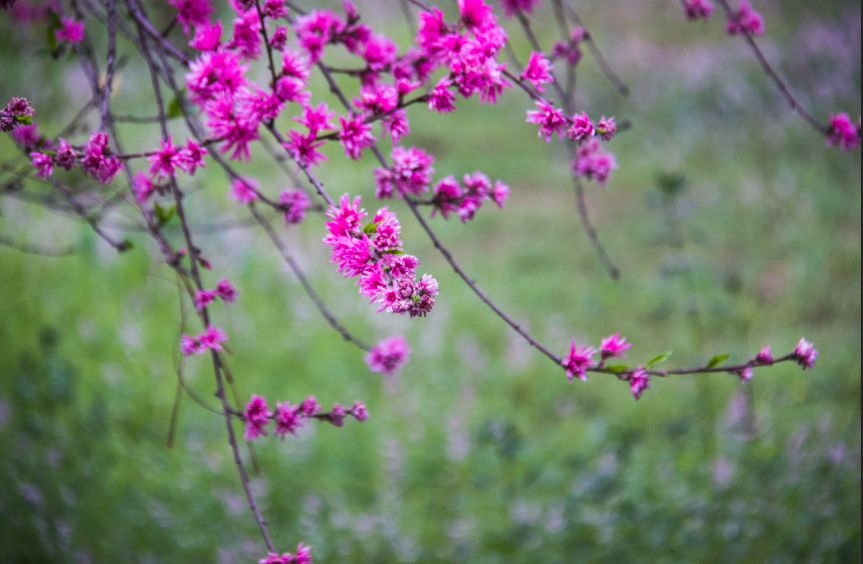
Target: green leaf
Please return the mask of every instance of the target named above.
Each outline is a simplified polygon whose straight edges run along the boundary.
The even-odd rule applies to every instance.
[[[730,354],[722,353],[723,354],[718,354],[714,356],[709,360],[707,364],[707,368],[713,368],[719,365],[730,357]]]
[[[621,374],[629,372],[633,370],[631,366],[620,364],[613,365],[608,365],[604,367],[606,369],[616,374]]]
[[[182,107],[180,99],[185,94],[185,89],[183,89],[178,92],[178,95],[173,98],[167,107],[166,115],[168,119],[173,119],[182,116]]]
[[[161,227],[168,223],[176,214],[176,205],[172,205],[168,207],[164,207],[157,202],[154,207],[154,211],[158,222],[158,226]]]
[[[32,116],[26,115],[17,115],[19,116],[15,116],[15,121],[19,123],[19,124],[30,125],[32,124]]]
[[[646,368],[651,368],[656,365],[668,359],[673,353],[673,351],[666,351],[655,356],[646,363]]]
[[[372,235],[370,234],[375,234],[377,231],[377,223],[372,222],[366,225],[363,230],[365,234]]]
[[[405,253],[405,252],[401,250],[397,249],[389,249],[391,250],[382,251],[382,254],[389,254],[398,256],[406,254]]]

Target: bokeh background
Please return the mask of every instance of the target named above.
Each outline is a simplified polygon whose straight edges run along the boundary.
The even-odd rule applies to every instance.
[[[365,399],[372,417],[364,424],[309,426],[291,440],[263,440],[254,446],[261,472],[253,483],[276,539],[285,548],[305,540],[319,562],[558,562],[591,561],[710,562],[857,562],[860,558],[860,382],[861,154],[832,149],[787,107],[741,40],[727,38],[721,18],[688,24],[678,2],[574,2],[608,59],[633,90],[627,99],[616,94],[588,54],[579,66],[577,102],[592,114],[632,119],[633,127],[610,143],[621,164],[607,187],[588,186],[588,203],[604,244],[623,272],[617,283],[607,276],[580,227],[563,149],[541,141],[523,117],[529,103],[515,90],[494,107],[464,100],[455,114],[440,116],[412,108],[413,134],[405,141],[435,153],[437,176],[481,170],[512,185],[511,199],[505,210],[484,209],[473,223],[433,221],[442,238],[492,297],[563,354],[571,336],[588,343],[619,329],[635,343],[629,359],[642,362],[660,351],[675,351],[667,365],[693,366],[718,353],[748,359],[765,343],[786,352],[804,335],[822,352],[812,372],[787,364],[758,372],[748,385],[724,375],[659,381],[636,403],[623,382],[597,376],[574,384],[494,317],[450,270],[399,201],[392,204],[403,220],[406,246],[441,283],[440,300],[429,318],[409,320],[376,313],[328,263],[320,215],[280,232],[335,312],[366,341],[404,333],[414,350],[409,366],[393,381],[367,371],[362,356],[327,326],[260,230],[250,225],[213,232],[204,227],[223,220],[246,222],[247,212],[227,197],[227,183],[214,164],[190,182],[189,206],[215,274],[230,276],[240,291],[239,303],[217,313],[231,337],[233,371],[243,398],[256,391],[278,401],[314,394],[325,404]],[[262,555],[260,539],[244,502],[220,418],[183,397],[172,448],[166,444],[175,392],[180,313],[176,282],[125,211],[104,220],[136,247],[120,257],[74,218],[5,192],[0,203],[0,231],[7,239],[75,249],[70,257],[39,257],[0,245],[0,562],[242,562]],[[758,1],[769,30],[761,45],[801,98],[821,118],[838,109],[860,116],[860,2]],[[85,82],[72,57],[55,61],[45,54],[45,24],[17,21],[0,12],[0,99],[20,94],[33,100],[40,129],[52,135],[88,100]],[[348,164],[335,146],[319,174],[333,191],[360,194],[373,206],[372,160]],[[132,59],[119,76],[115,107],[121,113],[151,114],[144,68]],[[405,45],[410,39],[397,2],[358,2],[372,22]],[[263,154],[245,168],[271,195],[291,183]],[[184,377],[205,398],[214,390],[208,363],[197,357],[184,364]],[[122,127],[131,149],[153,147],[159,134],[147,125]],[[20,155],[5,135],[0,141],[4,183]],[[552,14],[542,11],[535,26],[546,46],[554,39]],[[523,56],[530,51],[517,27],[509,25],[515,49]],[[165,23],[170,12],[154,1],[150,12]],[[176,137],[185,138],[179,119],[171,124]],[[99,42],[102,33],[91,23],[88,32]]]

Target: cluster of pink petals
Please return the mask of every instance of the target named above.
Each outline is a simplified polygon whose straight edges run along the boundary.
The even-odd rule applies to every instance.
[[[813,368],[819,353],[812,343],[801,337],[793,352],[794,358],[799,365],[805,369],[809,369]]]
[[[10,132],[17,126],[28,121],[35,115],[35,111],[30,102],[26,98],[18,97],[11,97],[0,113],[0,131],[5,132]]]
[[[399,372],[402,366],[407,363],[411,351],[407,342],[403,337],[397,336],[388,338],[382,340],[369,351],[365,358],[367,365],[372,372],[380,373],[388,376],[392,376]]]
[[[636,400],[639,400],[644,391],[650,387],[650,374],[642,367],[640,366],[626,376],[630,385],[630,389],[633,396]]]
[[[298,224],[302,222],[307,212],[311,207],[311,202],[308,195],[303,191],[299,189],[285,190],[280,193],[279,200],[287,224]]]
[[[248,177],[238,177],[231,180],[231,197],[241,204],[246,205],[250,204],[258,199],[258,184],[255,179]]]
[[[210,0],[168,0],[168,4],[177,9],[177,19],[180,23],[184,32],[188,34],[192,27],[198,26],[209,23],[209,18],[213,11]]]
[[[583,56],[580,45],[587,37],[587,33],[585,29],[579,26],[576,26],[571,29],[568,41],[558,41],[554,43],[551,52],[552,56],[552,60],[565,60],[569,66],[576,66]]]
[[[610,358],[622,358],[625,356],[625,352],[631,348],[631,345],[626,338],[622,337],[620,333],[616,332],[602,340],[600,346],[600,354],[603,361]]]
[[[438,212],[446,219],[450,213],[455,212],[463,223],[472,220],[486,201],[493,201],[500,209],[504,206],[509,194],[509,188],[506,184],[499,180],[492,183],[486,175],[480,172],[464,175],[462,185],[452,176],[448,176],[441,180],[435,185],[432,200],[432,216]]]
[[[220,328],[210,324],[202,333],[192,336],[184,334],[181,338],[181,351],[184,356],[189,356],[193,354],[200,354],[208,350],[219,351],[223,350],[222,344],[228,339],[227,334]]]
[[[828,143],[846,150],[853,150],[860,146],[861,140],[861,128],[860,119],[855,125],[847,113],[840,113],[831,116],[827,136]]]
[[[504,13],[506,17],[511,17],[519,13],[526,14],[531,14],[534,8],[539,2],[541,0],[502,0],[501,3],[504,9]]]
[[[596,354],[596,349],[591,346],[586,345],[581,347],[577,346],[573,338],[569,352],[562,362],[566,372],[567,378],[571,383],[576,377],[582,381],[587,381],[587,371],[597,366],[593,358]]]
[[[756,36],[764,34],[764,20],[761,14],[753,8],[748,0],[741,0],[739,9],[730,16],[726,24],[726,30],[731,35],[743,34]]]
[[[274,435],[283,438],[288,434],[294,434],[311,418],[327,421],[337,427],[343,426],[345,418],[349,415],[361,422],[368,419],[368,411],[365,405],[359,401],[355,402],[351,408],[347,409],[339,404],[334,404],[330,412],[322,413],[320,404],[314,396],[309,396],[298,405],[293,405],[288,402],[277,402],[275,411],[270,411],[269,407],[265,398],[257,394],[253,394],[242,415],[245,424],[244,437],[245,441],[252,441],[262,436],[267,436],[270,422],[274,422]]]
[[[220,281],[215,288],[208,290],[196,291],[194,302],[197,310],[202,311],[217,299],[221,299],[224,303],[233,303],[236,299],[237,293],[235,288],[229,280],[226,278]]]
[[[75,44],[79,43],[83,40],[85,33],[85,25],[83,21],[76,20],[70,17],[61,17],[60,25],[55,31],[55,38],[60,42],[67,42],[71,44]]]
[[[706,19],[712,14],[714,7],[710,0],[684,0],[684,10],[687,18],[691,20]]]
[[[573,169],[577,176],[593,180],[603,185],[607,183],[609,177],[612,171],[617,168],[616,161],[612,153],[604,151],[599,141],[595,138],[591,138],[578,147],[575,158],[573,162]]]
[[[416,270],[419,265],[418,259],[403,252],[400,236],[401,226],[394,213],[385,208],[378,209],[370,224],[363,225],[367,214],[360,206],[360,198],[356,197],[352,202],[346,193],[341,199],[338,206],[331,207],[326,214],[332,219],[326,224],[329,234],[323,241],[332,248],[332,261],[338,265],[338,271],[347,277],[358,278],[360,293],[379,305],[378,310],[402,314],[406,313],[411,317],[424,316],[431,311],[439,291],[437,281],[426,273],[417,280]]]
[[[419,195],[428,190],[433,170],[434,157],[418,147],[405,148],[396,146],[391,153],[392,163],[391,168],[379,168],[375,170],[376,188],[376,197],[383,199],[391,198],[395,192],[403,196],[407,194]]]
[[[269,553],[266,557],[259,560],[257,564],[312,564],[311,548],[303,543],[300,543],[297,547],[295,554],[287,552],[280,555],[275,553]]]
[[[532,84],[538,92],[543,93],[544,89],[543,85],[553,82],[554,79],[551,72],[552,66],[550,61],[540,52],[532,51],[527,63],[520,77]]]
[[[161,148],[149,157],[150,167],[149,172],[154,180],[161,177],[173,177],[178,169],[193,176],[198,168],[202,168],[207,165],[204,160],[207,150],[192,140],[188,142],[186,147],[178,147],[173,145],[171,137],[161,140]]]
[[[108,134],[100,131],[93,134],[87,143],[84,147],[83,154],[80,162],[83,169],[103,184],[108,184],[121,169],[121,163],[108,146]]]

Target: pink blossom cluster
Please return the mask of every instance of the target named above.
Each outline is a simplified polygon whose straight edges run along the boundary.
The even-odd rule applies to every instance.
[[[626,338],[622,337],[619,333],[614,333],[601,341],[599,351],[590,345],[577,346],[575,340],[571,340],[571,348],[562,363],[567,374],[567,378],[570,382],[577,378],[583,381],[587,381],[587,373],[590,369],[602,366],[606,360],[613,358],[624,358],[626,351],[630,349],[631,345]],[[600,363],[596,362],[593,357],[600,352]]]
[[[269,553],[266,557],[259,560],[257,564],[312,564],[311,548],[303,543],[300,543],[297,547],[295,555],[287,551],[281,555],[274,553]]]
[[[302,222],[307,212],[311,207],[311,202],[308,195],[302,190],[297,189],[291,190],[283,190],[280,194],[279,201],[286,223],[291,224],[298,224]]]
[[[439,291],[438,282],[431,276],[425,273],[417,280],[416,270],[420,263],[418,259],[403,252],[400,236],[401,226],[395,214],[385,207],[378,210],[368,224],[363,223],[368,214],[360,206],[362,200],[358,196],[352,201],[346,193],[341,199],[338,206],[332,206],[327,213],[331,220],[325,224],[330,234],[323,240],[332,250],[332,261],[338,265],[338,271],[347,277],[356,278],[360,293],[379,305],[378,310],[402,314],[406,313],[411,317],[424,316],[431,311]]]
[[[554,43],[551,52],[553,61],[560,60],[564,60],[568,65],[573,67],[579,63],[582,58],[583,54],[580,47],[581,43],[586,40],[588,36],[586,30],[580,26],[576,26],[570,29],[569,37],[567,41],[558,41]]]
[[[404,364],[406,364],[410,355],[410,348],[406,340],[402,337],[390,337],[382,340],[369,351],[365,359],[368,366],[371,371],[389,376],[397,374]]]
[[[464,223],[471,220],[486,201],[492,201],[501,209],[504,205],[509,193],[509,187],[501,181],[491,182],[487,176],[480,172],[464,175],[462,185],[452,176],[448,176],[438,182],[433,189],[433,196],[427,203],[433,207],[432,215],[440,212],[445,219],[454,211]],[[388,168],[379,168],[375,170],[376,186],[376,197],[383,199],[391,198],[395,194],[402,196],[421,196],[429,191],[433,172],[434,158],[423,150],[416,147],[405,148],[397,147],[392,150],[392,165]]]
[[[190,139],[185,147],[174,146],[171,136],[161,140],[160,147],[149,158],[150,165],[149,173],[152,180],[169,177],[174,177],[178,169],[193,176],[198,169],[206,166],[204,158],[208,150]]]
[[[197,311],[202,311],[207,308],[210,304],[219,299],[226,303],[232,303],[236,300],[237,292],[231,282],[226,277],[218,283],[216,287],[210,290],[201,290],[196,292],[194,300]]]
[[[60,25],[55,31],[55,37],[58,42],[67,42],[71,44],[76,44],[82,42],[85,34],[85,23],[74,18],[65,16],[60,18]]]
[[[527,14],[531,14],[533,10],[540,0],[501,0],[501,3],[504,9],[504,13],[506,17],[512,17],[518,13]]]
[[[294,405],[289,402],[277,402],[275,411],[271,411],[265,398],[254,393],[241,416],[245,424],[244,439],[248,441],[253,441],[262,436],[267,436],[270,422],[274,422],[274,435],[283,438],[288,434],[294,434],[310,419],[317,419],[329,422],[337,427],[343,426],[345,418],[349,415],[361,422],[368,419],[368,410],[362,402],[357,401],[348,409],[335,403],[329,412],[322,412],[320,404],[314,396],[309,396],[298,405]]]
[[[180,348],[183,355],[188,356],[195,354],[201,354],[209,350],[219,352],[223,350],[222,344],[228,339],[227,335],[220,327],[209,325],[203,332],[197,335],[188,335],[184,334],[181,338]]]
[[[710,0],[684,0],[683,2],[685,14],[689,20],[707,19],[712,14],[714,7]]]
[[[31,119],[35,115],[35,111],[30,102],[26,98],[18,97],[12,97],[6,104],[0,114],[0,131],[5,132],[9,132],[21,124],[29,124]]]
[[[861,126],[860,119],[855,125],[848,114],[843,112],[831,116],[827,135],[828,143],[846,150],[853,150],[860,146],[861,140]]]
[[[741,0],[738,10],[731,15],[726,24],[726,30],[731,35],[745,34],[755,36],[764,34],[764,20],[761,14],[753,8],[748,0]]]
[[[30,152],[31,162],[37,172],[38,176],[46,178],[53,174],[54,166],[58,166],[66,170],[71,170],[77,163],[87,173],[103,184],[109,183],[123,167],[120,160],[113,152],[108,145],[109,138],[107,132],[94,132],[82,149],[78,149],[62,138],[58,140],[56,146],[49,140],[40,139],[32,140],[25,140],[24,147],[29,144],[40,145],[40,150]],[[32,127],[35,135],[35,126],[27,126]]]

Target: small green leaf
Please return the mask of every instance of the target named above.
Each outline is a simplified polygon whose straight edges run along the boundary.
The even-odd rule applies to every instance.
[[[389,249],[391,250],[382,251],[382,254],[389,254],[398,256],[406,254],[404,252],[404,251],[397,249]]]
[[[629,372],[633,370],[631,366],[620,364],[613,365],[609,365],[604,367],[606,369],[616,374],[621,374]]]
[[[182,107],[180,99],[185,93],[185,89],[179,91],[178,95],[174,97],[168,105],[166,114],[168,119],[173,119],[182,116]]]
[[[657,355],[651,359],[645,364],[646,368],[651,368],[656,365],[668,359],[673,353],[673,351],[666,351]]]
[[[366,225],[363,230],[365,234],[372,235],[370,234],[375,234],[377,231],[377,223],[372,222]]]
[[[17,115],[19,116],[15,116],[15,121],[19,123],[19,124],[30,125],[32,124],[32,116],[26,115]]]
[[[176,214],[176,205],[172,205],[168,207],[164,207],[157,202],[154,206],[154,210],[156,217],[158,221],[158,226],[161,227],[168,223]]]
[[[709,360],[707,364],[707,368],[713,368],[719,365],[730,357],[730,354],[722,353],[723,354],[718,354],[714,356]]]

